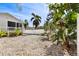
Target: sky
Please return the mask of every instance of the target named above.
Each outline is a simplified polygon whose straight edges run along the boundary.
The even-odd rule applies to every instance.
[[[48,5],[44,3],[18,3],[20,4],[14,3],[0,3],[0,13],[9,13],[14,16],[18,18],[19,19],[20,19],[24,21],[26,18],[29,23],[29,27],[30,25],[32,28],[33,24],[32,26],[32,21],[30,21],[30,20],[32,16],[31,14],[34,13],[40,16],[41,16],[42,19],[41,20],[40,26],[42,26],[44,23],[46,19],[47,15],[49,12]]]

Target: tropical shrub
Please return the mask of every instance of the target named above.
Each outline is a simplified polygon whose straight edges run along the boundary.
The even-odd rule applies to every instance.
[[[9,32],[9,37],[13,37],[17,36],[22,35],[22,33],[20,29],[15,29],[15,31],[13,31]]]
[[[49,12],[50,12],[48,16],[49,16],[47,20],[51,20],[52,21],[48,21],[47,25],[45,22],[45,30],[49,30],[49,33],[47,34],[50,34],[53,42],[57,41],[57,44],[61,44],[64,50],[65,48],[68,52],[70,47],[69,42],[74,42],[74,38],[76,41],[76,36],[77,38],[76,34],[78,34],[76,32],[77,28],[76,30],[77,22],[76,24],[77,20],[77,13],[79,12],[77,7],[79,7],[79,4],[75,4],[67,3],[69,4],[65,3],[59,3],[61,4],[54,3],[56,4],[49,4]],[[73,7],[74,6],[76,7]]]
[[[22,35],[22,33],[20,29],[16,29],[15,32],[16,37],[17,36]]]
[[[7,36],[7,32],[5,32],[1,30],[0,31],[0,37],[6,37]]]

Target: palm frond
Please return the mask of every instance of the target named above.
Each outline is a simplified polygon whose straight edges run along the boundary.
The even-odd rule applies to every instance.
[[[33,16],[31,19],[31,22],[34,18]]]
[[[33,12],[32,15],[32,16],[36,16]]]

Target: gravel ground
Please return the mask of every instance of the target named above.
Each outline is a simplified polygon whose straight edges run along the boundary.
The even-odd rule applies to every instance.
[[[34,35],[28,35],[26,36],[22,36],[14,37],[10,37],[0,38],[0,56],[63,56],[64,55],[60,45],[55,45],[51,43],[53,42],[46,40],[48,38],[46,36]],[[77,54],[76,49],[75,49],[74,49],[71,54],[73,55],[71,56],[76,56]],[[74,48],[72,45],[72,50]],[[75,52],[73,51],[75,50]]]
[[[47,40],[47,37],[45,36],[38,35],[36,34],[40,34],[44,33],[44,30],[40,30],[42,29],[38,30],[27,30],[23,32],[26,33],[22,36],[14,37],[8,37],[0,38],[0,56],[63,56],[64,55],[60,45],[56,45],[52,44],[52,42]],[[77,54],[76,49],[75,49],[74,49],[71,54],[76,56]],[[76,47],[72,46],[72,49]],[[75,50],[75,52],[73,51]]]
[[[32,35],[28,35],[26,36],[22,36],[14,37],[10,37],[0,38],[0,55],[5,56],[9,55],[10,56],[18,56],[16,55],[23,56],[21,55],[26,56],[42,56],[47,55],[46,50],[47,52],[46,48],[50,46],[52,43],[49,41],[44,41],[40,40],[45,38],[45,36],[33,35]]]

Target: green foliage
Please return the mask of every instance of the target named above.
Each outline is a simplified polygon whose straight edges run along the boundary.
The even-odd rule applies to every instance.
[[[40,16],[33,13],[32,14],[33,18],[32,16],[31,21],[33,21],[33,25],[35,26],[35,30],[37,28],[41,21],[41,17]]]
[[[7,32],[0,30],[0,37],[6,37],[7,36]]]
[[[44,25],[44,30],[47,31],[49,26],[48,25],[48,21],[46,21]]]
[[[16,29],[15,31],[9,32],[9,37],[13,37],[17,36],[22,35],[22,33],[20,29]]]
[[[54,4],[49,4],[49,10],[50,12],[48,16],[46,17],[48,18],[45,24],[44,25],[44,29],[46,30],[50,30],[51,32],[51,29],[53,33],[49,33],[51,34],[51,37],[53,42],[56,41],[59,43],[59,42],[63,43],[67,41],[73,41],[73,39],[76,39],[76,30],[77,22],[76,24],[77,20],[77,13],[79,12],[78,9],[79,4],[63,3],[58,3],[60,4],[56,3]],[[76,7],[73,7],[74,6]]]
[[[16,29],[15,31],[15,35],[18,36],[22,34],[22,33],[20,29]]]
[[[79,3],[69,3],[70,8],[74,11],[78,13],[79,13]]]
[[[17,36],[22,35],[22,33],[20,29],[16,29],[15,31],[9,32],[9,37],[13,37]]]
[[[28,22],[25,18],[24,25],[25,29],[26,29],[28,25]]]

